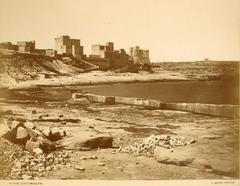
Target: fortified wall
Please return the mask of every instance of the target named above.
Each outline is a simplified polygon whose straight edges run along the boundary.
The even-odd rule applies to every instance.
[[[131,63],[133,62],[130,60],[130,56],[128,55],[124,49],[116,50],[114,50],[114,43],[112,42],[107,42],[106,45],[102,45],[98,44],[96,45],[92,45],[92,53],[87,60],[92,61],[102,61],[103,59],[110,60],[110,66],[111,68],[115,68],[122,67]],[[100,62],[99,64],[101,64]]]
[[[140,49],[140,47],[138,46],[134,46],[136,47],[131,47],[130,50],[130,58],[134,61],[135,65],[136,63],[139,64],[148,64],[150,63],[149,54],[149,50]]]

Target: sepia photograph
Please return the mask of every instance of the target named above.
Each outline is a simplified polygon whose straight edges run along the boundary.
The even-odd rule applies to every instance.
[[[240,52],[240,0],[0,0],[0,185],[86,185],[90,184],[115,186],[119,184],[168,185],[180,184],[193,185],[201,184],[208,185],[235,185],[239,183],[240,176],[239,169],[239,74]]]

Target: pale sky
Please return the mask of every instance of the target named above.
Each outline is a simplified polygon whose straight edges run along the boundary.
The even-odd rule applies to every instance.
[[[128,52],[131,46],[139,45],[142,48],[150,50],[150,57],[151,61],[183,61],[200,60],[204,58],[209,58],[215,60],[240,60],[240,0],[0,0],[0,42],[10,41],[15,42],[21,40],[36,40],[36,48],[54,48],[54,38],[60,35],[67,34],[74,38],[80,38],[86,54],[90,54],[92,44],[103,44],[109,41],[113,41],[116,49],[124,48]]]

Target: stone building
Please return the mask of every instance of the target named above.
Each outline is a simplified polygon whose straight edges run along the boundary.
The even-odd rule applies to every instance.
[[[32,53],[35,52],[35,41],[18,41],[17,43],[18,47],[18,51],[21,52],[26,53],[24,52],[28,53]]]
[[[0,42],[0,47],[1,49],[5,49],[17,51],[18,50],[18,46],[13,44],[10,42],[2,42],[1,44]]]
[[[148,64],[150,63],[149,54],[149,50],[140,49],[139,46],[134,46],[136,47],[131,47],[130,50],[130,58],[135,62],[133,63],[140,64]]]
[[[113,51],[112,55],[111,56],[112,62],[112,66],[115,67],[122,67],[126,65],[130,64],[133,62],[130,59],[130,57],[126,52],[124,49],[119,49],[121,50],[117,50]]]
[[[94,58],[110,58],[111,55],[114,51],[114,43],[112,42],[107,42],[106,45],[102,45],[98,44],[96,45],[92,45],[92,54],[90,56]]]
[[[62,35],[62,36],[55,38],[55,49],[57,52],[57,54],[66,55],[72,55],[73,57],[80,58],[84,56],[83,53],[83,46],[80,45],[80,39],[72,39],[67,35]]]
[[[129,61],[129,56],[124,49],[116,50],[114,50],[114,43],[112,42],[108,42],[104,45],[99,45],[101,44],[93,45],[92,46],[92,52],[90,56],[89,55],[89,59],[91,62],[94,61],[96,64],[98,60],[99,61],[104,62],[102,59],[108,59],[110,64],[110,68],[121,67],[131,63],[130,59]],[[98,64],[102,64],[100,63],[98,63]],[[94,60],[92,59],[96,59]]]

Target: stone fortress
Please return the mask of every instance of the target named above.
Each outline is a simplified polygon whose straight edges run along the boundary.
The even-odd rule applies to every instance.
[[[139,46],[134,46],[136,47],[131,47],[130,49],[130,53],[131,59],[135,62],[133,63],[144,64],[148,64],[150,63],[149,54],[149,50],[144,50],[139,48]]]
[[[133,62],[130,59],[130,57],[126,52],[124,49],[116,50],[114,50],[114,43],[112,42],[108,42],[104,45],[96,44],[97,45],[92,45],[92,51],[90,55],[89,56],[88,60],[92,61],[105,61],[105,63],[108,61],[110,67],[117,67],[126,65]]]
[[[58,58],[67,57],[71,57],[82,62],[90,63],[94,65],[99,66],[99,69],[104,69],[102,70],[113,68],[111,69],[117,68],[121,68],[131,64],[140,65],[150,64],[149,54],[149,50],[142,50],[139,46],[131,47],[129,55],[124,49],[114,50],[114,42],[107,42],[105,45],[97,44],[92,45],[91,54],[88,56],[84,54],[84,48],[81,44],[80,39],[74,39],[67,35],[62,35],[55,38],[55,49],[36,49],[35,45],[35,41],[20,41],[15,45],[9,42],[0,43],[0,48],[12,50],[17,51],[20,53],[29,53],[39,55],[43,55]]]
[[[107,58],[111,56],[111,55],[114,51],[114,43],[112,42],[107,42],[106,45],[102,45],[98,44],[92,45],[92,55],[91,53],[90,57],[97,58]]]
[[[80,39],[72,39],[68,36],[66,35],[62,35],[62,36],[55,38],[55,49],[57,53],[57,54],[66,55],[71,55],[76,58],[80,58],[83,57],[83,46],[80,45]]]

